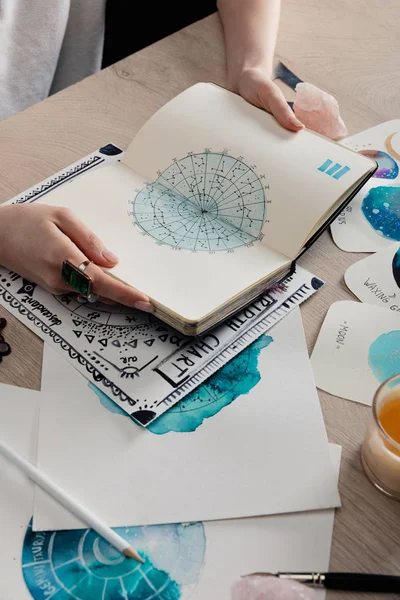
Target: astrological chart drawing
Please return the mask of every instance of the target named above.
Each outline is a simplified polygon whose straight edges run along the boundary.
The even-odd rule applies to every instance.
[[[261,351],[273,341],[272,337],[263,335],[236,356],[213,375],[207,381],[191,392],[182,400],[150,424],[147,429],[153,434],[160,435],[172,432],[183,433],[194,432],[207,419],[214,416],[240,396],[248,394],[259,382],[261,378],[258,368],[258,361]],[[99,389],[92,384],[88,385],[98,397],[103,407],[112,413],[124,416],[129,416],[123,411]]]
[[[200,577],[206,546],[205,530],[202,523],[115,528],[145,559],[144,565],[128,559],[92,530],[86,530],[33,532],[31,522],[25,536],[22,555],[22,571],[28,589],[34,600],[43,600],[54,596],[60,600],[114,600],[118,598],[129,600],[177,600],[190,597]]]
[[[138,422],[143,425],[157,416],[158,391],[162,397],[170,391],[170,386],[159,383],[165,392],[159,390],[152,374],[152,370],[159,361],[167,357],[186,342],[186,338],[157,319],[153,315],[119,305],[80,303],[71,295],[54,296],[13,272],[2,269],[0,273],[0,300],[17,316],[49,342],[93,382],[104,387],[106,392],[127,412]],[[154,391],[154,399],[150,402],[146,391]]]
[[[300,268],[285,281],[285,291],[266,293],[253,304],[255,310],[242,319],[237,318],[234,325],[224,324],[200,338],[187,338],[150,314],[117,305],[80,303],[71,295],[55,296],[17,274],[4,268],[0,268],[0,304],[49,344],[83,375],[114,401],[138,423],[146,427],[183,398],[205,378],[203,368],[214,364],[212,372],[224,365],[220,362],[221,348],[231,347],[231,356],[239,353],[241,345],[231,343],[259,322],[263,314],[264,330],[314,293],[316,278]],[[209,335],[213,341],[211,345],[207,341]]]
[[[103,362],[102,366],[107,370],[111,368],[118,371],[121,378],[134,378],[140,375],[140,371],[148,367],[157,360],[158,355],[154,353],[154,345],[167,344],[173,347],[179,346],[183,339],[173,330],[163,324],[150,314],[117,304],[113,305],[98,303],[80,303],[70,295],[54,296],[56,301],[64,306],[71,315],[72,331],[76,339],[84,336],[89,347],[92,346],[93,350],[86,349],[85,353],[98,365]],[[144,364],[137,364],[137,354],[148,357]],[[115,356],[115,360],[111,360],[110,354]]]
[[[243,157],[236,158],[224,152],[205,151],[200,153],[189,153],[185,158],[175,159],[163,172],[159,171],[157,180],[148,184],[141,190],[137,190],[136,197],[130,201],[132,208],[130,214],[142,233],[148,235],[159,245],[166,245],[175,249],[202,252],[230,251],[253,243],[259,239],[266,217],[267,198],[266,193],[269,188],[264,175],[258,176],[255,171],[255,165],[249,166],[245,163]]]

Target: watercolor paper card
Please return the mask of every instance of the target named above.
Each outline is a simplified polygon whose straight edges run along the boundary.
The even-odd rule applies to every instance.
[[[349,252],[374,252],[386,249],[395,249],[400,241],[400,177],[399,173],[400,159],[400,120],[392,120],[345,139],[340,143],[356,151],[372,158],[378,163],[378,168],[374,175],[339,216],[331,226],[331,230],[333,238],[338,247]]]
[[[145,429],[139,427],[105,396],[94,392],[83,378],[46,345],[44,354],[38,459],[38,466],[83,502],[89,505],[112,526],[137,525],[212,520],[317,509],[338,506],[339,500],[335,478],[329,459],[326,434],[305,343],[300,313],[297,309],[271,331],[271,336],[262,336],[184,400]],[[34,514],[34,528],[40,530],[82,527],[81,523],[37,489]]]
[[[400,373],[400,314],[372,305],[348,301],[341,301],[332,305],[327,313],[312,354],[311,361],[317,387],[331,394],[368,405],[372,404],[373,395],[380,384],[391,376]]]
[[[21,554],[24,536],[27,526],[32,514],[34,487],[28,478],[6,459],[0,456],[0,572],[0,598],[6,600],[21,600],[30,598],[22,577],[21,564]],[[39,406],[39,392],[2,384],[0,384],[0,438],[22,456],[34,464],[36,456],[37,414]]]
[[[396,250],[392,249],[376,253],[365,258],[350,266],[347,270],[344,277],[347,287],[363,302],[386,308],[400,315],[400,245]]]

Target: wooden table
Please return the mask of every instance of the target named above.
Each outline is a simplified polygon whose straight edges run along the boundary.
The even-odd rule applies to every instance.
[[[4,201],[109,141],[123,147],[127,146],[141,125],[163,104],[185,88],[199,81],[225,82],[225,61],[220,23],[216,14],[142,51],[0,124],[0,201]],[[342,115],[352,133],[400,116],[400,84],[398,60],[400,55],[399,4],[394,0],[285,0],[283,9],[277,56],[305,81],[309,81],[334,94],[340,102]],[[359,449],[370,409],[320,392],[320,397],[329,439],[344,446],[340,483],[343,508],[337,511],[332,551],[331,570],[400,573],[400,504],[383,496],[368,483],[360,467]],[[303,306],[302,313],[310,351],[328,308],[336,300],[352,298],[342,280],[347,266],[364,256],[341,252],[333,243],[327,231],[300,263],[327,281],[327,286]],[[4,310],[0,310],[10,320],[5,334],[14,352],[0,364],[0,382],[39,389],[42,342]],[[340,593],[340,598],[358,599],[363,596]]]

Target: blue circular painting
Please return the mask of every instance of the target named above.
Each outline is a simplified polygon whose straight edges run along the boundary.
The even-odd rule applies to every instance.
[[[176,249],[211,252],[232,250],[246,245],[258,239],[265,220],[266,207],[265,186],[252,168],[245,164],[241,159],[232,157],[225,153],[204,152],[190,155],[175,161],[162,172],[159,172],[157,180],[137,193],[135,200],[131,202],[134,222],[142,231],[160,245],[167,245]]]
[[[394,159],[388,154],[382,151],[369,149],[359,151],[359,153],[369,157],[373,159],[378,163],[378,167],[373,176],[374,178],[387,179],[393,179],[397,178],[399,171],[398,165]]]
[[[50,532],[33,532],[30,524],[25,535],[22,558],[23,575],[29,591],[35,600],[54,598],[58,600],[179,600],[184,592],[186,598],[195,587],[199,578],[205,554],[205,534],[202,522],[185,525],[163,525],[121,528],[114,529],[135,548],[145,560],[144,565],[125,557],[92,530],[81,530]]]
[[[400,187],[396,186],[379,186],[369,190],[362,202],[361,208],[364,215],[367,220],[376,233],[385,238],[392,241],[400,241]]]
[[[400,373],[400,330],[396,330],[380,335],[371,345],[369,349],[368,358],[369,365],[373,373],[380,383],[389,378]]]

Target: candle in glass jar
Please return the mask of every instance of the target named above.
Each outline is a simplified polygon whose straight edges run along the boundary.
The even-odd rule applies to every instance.
[[[366,435],[362,449],[362,464],[367,475],[377,488],[394,498],[400,500],[400,374],[388,380],[378,389],[373,402],[373,418]]]
[[[378,419],[384,430],[396,443],[400,444],[400,393],[395,392],[393,397],[388,397],[385,403],[378,412]]]

